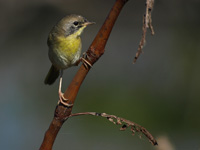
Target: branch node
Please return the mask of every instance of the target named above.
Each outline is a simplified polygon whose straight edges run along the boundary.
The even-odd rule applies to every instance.
[[[101,116],[103,114],[99,113],[96,113],[96,116]]]

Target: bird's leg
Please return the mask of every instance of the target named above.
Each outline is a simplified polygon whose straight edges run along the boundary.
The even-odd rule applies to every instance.
[[[88,69],[88,66],[92,67],[92,65],[84,58],[87,57],[87,54],[84,52],[82,56],[81,58],[80,56],[80,58],[76,63],[77,66],[82,60],[82,62],[86,69]]]
[[[65,106],[70,107],[74,105],[72,104],[68,104],[67,101],[70,101],[64,97],[64,95],[61,90],[62,86],[62,80],[63,70],[60,71],[60,75],[59,88],[58,92],[59,96],[59,99],[58,104],[61,103]]]

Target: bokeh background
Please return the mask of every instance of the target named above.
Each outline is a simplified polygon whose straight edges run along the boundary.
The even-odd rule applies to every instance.
[[[148,33],[146,45],[142,54],[136,64],[132,64],[142,34],[142,19],[145,9],[145,0],[130,0],[123,9],[118,19],[107,44],[105,53],[90,71],[81,88],[72,112],[96,111],[116,115],[133,121],[147,128],[158,140],[159,146],[153,147],[144,136],[140,139],[138,134],[132,136],[129,130],[124,132],[119,131],[120,126],[115,126],[104,118],[89,116],[85,116],[70,118],[64,125],[57,138],[54,146],[54,150],[119,150],[123,149],[130,150],[134,149],[141,150],[200,150],[200,58],[200,0],[178,0],[174,1],[156,0],[153,15],[153,24],[156,35],[152,36]],[[4,150],[34,150],[39,148],[45,133],[53,117],[54,111],[58,98],[57,92],[58,88],[58,81],[52,86],[44,85],[43,81],[50,67],[50,62],[48,58],[47,36],[53,25],[65,15],[74,13],[83,15],[89,20],[97,22],[96,24],[87,28],[82,36],[83,46],[83,51],[86,51],[105,19],[115,1],[111,0],[22,0],[0,0],[0,67],[1,71],[0,76],[0,147]],[[65,71],[64,76],[63,91],[66,89],[79,67],[74,67]]]

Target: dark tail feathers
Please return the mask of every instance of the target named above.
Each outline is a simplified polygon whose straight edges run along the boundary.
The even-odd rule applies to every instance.
[[[59,75],[59,70],[52,65],[46,77],[44,82],[45,84],[49,84],[49,85],[53,84],[58,77]]]

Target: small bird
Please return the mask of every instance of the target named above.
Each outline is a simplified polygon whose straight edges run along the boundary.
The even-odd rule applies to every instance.
[[[60,76],[59,88],[58,92],[59,96],[59,102],[66,106],[70,107],[72,105],[67,103],[68,99],[64,98],[63,94],[61,91],[63,70],[68,68],[72,66],[76,66],[77,65],[82,61],[86,67],[92,65],[82,57],[81,56],[80,58],[82,45],[80,37],[84,29],[85,28],[89,25],[94,24],[94,22],[90,22],[86,19],[83,17],[79,15],[72,14],[65,17],[58,22],[53,28],[50,32],[48,38],[47,42],[49,49],[48,53],[50,61],[51,61],[52,65],[45,79],[44,83],[50,85],[54,83],[56,79]]]

